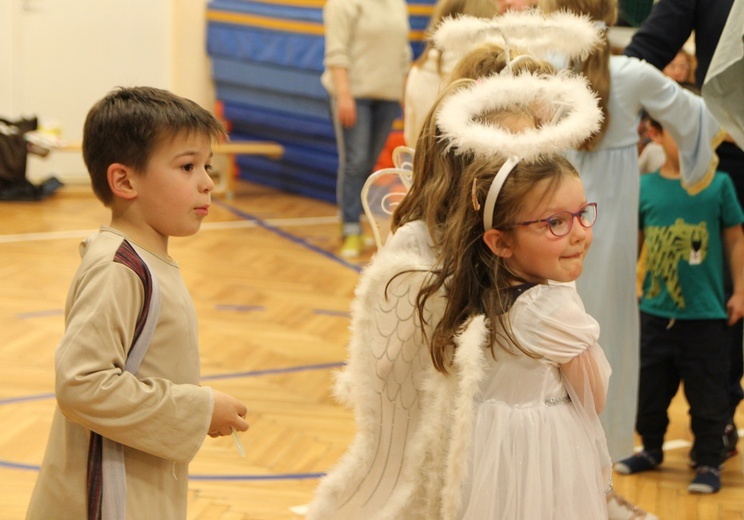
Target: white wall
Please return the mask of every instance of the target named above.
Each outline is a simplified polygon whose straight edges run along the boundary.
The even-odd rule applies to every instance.
[[[7,117],[36,114],[43,120],[59,121],[65,140],[81,141],[84,118],[90,106],[116,86],[150,85],[169,89],[180,95],[191,98],[209,110],[214,108],[214,91],[206,48],[205,0],[98,0],[0,0],[0,115]],[[34,181],[53,173],[67,182],[86,181],[87,175],[80,155],[69,152],[55,152],[48,159],[29,158],[28,177]]]
[[[206,7],[209,0],[174,0],[172,22],[173,20],[173,51],[172,56],[173,76],[172,90],[178,94],[193,100],[212,112],[215,102],[215,93],[214,84],[211,78],[211,65],[206,50]]]
[[[10,73],[12,65],[11,51],[12,45],[12,32],[6,28],[7,23],[1,22],[4,20],[11,20],[11,0],[0,0],[0,116],[9,117],[12,106],[11,97],[11,75]]]

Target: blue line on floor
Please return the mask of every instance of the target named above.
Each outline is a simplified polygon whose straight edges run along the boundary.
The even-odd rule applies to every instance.
[[[222,481],[256,481],[279,480],[293,480],[318,479],[326,475],[324,473],[298,473],[294,474],[262,475],[197,475],[199,474],[189,475],[189,480],[209,481],[213,481],[217,480]]]
[[[27,401],[42,400],[47,399],[54,398],[54,393],[43,393],[45,394],[30,395],[11,398],[0,399],[0,406],[7,404],[10,404]]]
[[[335,316],[344,317],[350,317],[350,312],[346,311],[339,311],[323,309],[315,309],[312,311],[316,314],[321,315]]]
[[[0,468],[13,469],[27,470],[38,471],[40,470],[40,466],[36,465],[23,464],[4,461],[0,460]]]
[[[232,311],[241,312],[264,311],[266,307],[258,305],[251,305],[229,304],[218,304],[214,306],[216,310]]]
[[[252,371],[213,375],[209,376],[205,376],[201,378],[203,381],[247,377],[251,377],[274,374],[279,374],[313,370],[319,370],[337,368],[343,366],[345,362],[335,362],[331,363],[312,365],[306,365],[294,367],[271,369]]]
[[[297,480],[318,479],[324,476],[326,473],[290,473],[288,474],[266,475],[203,475],[197,474],[189,475],[189,480],[204,481],[265,481],[288,480]],[[37,465],[23,464],[5,461],[0,460],[0,468],[21,470],[36,471],[40,471],[40,466]]]
[[[340,264],[357,272],[361,272],[362,267],[351,263],[319,247],[312,244],[301,238],[286,232],[270,224],[259,218],[242,211],[220,200],[213,200],[213,204],[216,204],[237,216],[246,220],[254,221],[259,226],[288,240],[328,258]]]
[[[292,367],[230,373],[210,375],[201,377],[201,381],[228,379],[247,377],[255,377],[267,375],[281,374],[314,370],[320,370],[338,368],[344,366],[346,362],[333,362],[313,365],[303,365]],[[22,402],[49,399],[54,398],[54,393],[45,393],[41,394],[23,396],[0,399],[0,406]]]

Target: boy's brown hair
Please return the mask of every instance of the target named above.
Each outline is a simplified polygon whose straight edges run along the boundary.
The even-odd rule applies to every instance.
[[[83,141],[83,157],[90,176],[93,190],[97,197],[108,207],[114,199],[108,182],[107,173],[110,164],[121,163],[143,174],[153,151],[163,142],[181,133],[202,135],[214,142],[224,139],[227,135],[224,127],[213,115],[193,101],[176,95],[166,90],[150,87],[116,88],[94,105],[89,111],[84,124]]]

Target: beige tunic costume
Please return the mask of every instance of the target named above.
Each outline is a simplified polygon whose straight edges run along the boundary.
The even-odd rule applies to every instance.
[[[160,283],[161,297],[160,313],[151,342],[136,377],[123,369],[144,297],[143,283],[130,268],[113,260],[125,237],[114,230],[103,228],[81,245],[82,262],[72,282],[66,304],[66,331],[56,350],[56,407],[46,452],[27,515],[27,519],[81,519],[87,516],[87,495],[86,484],[89,441],[92,430],[124,445],[127,492],[126,499],[127,519],[186,519],[188,463],[195,456],[209,428],[213,405],[212,389],[198,386],[200,373],[195,310],[178,266],[175,261],[138,249]]]

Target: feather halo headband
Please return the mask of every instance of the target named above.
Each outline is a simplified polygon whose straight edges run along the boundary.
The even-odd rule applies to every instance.
[[[480,43],[493,42],[523,50],[541,57],[554,53],[560,53],[570,59],[585,59],[602,41],[603,29],[587,16],[574,14],[564,11],[558,11],[548,14],[533,9],[525,11],[510,11],[500,16],[490,19],[479,18],[467,15],[447,18],[441,22],[430,38],[437,48],[460,57]]]
[[[570,148],[576,148],[599,129],[602,116],[596,97],[584,77],[564,72],[554,75],[534,75],[525,73],[514,76],[510,74],[498,74],[479,80],[447,97],[442,103],[436,119],[442,138],[448,142],[448,149],[460,154],[469,152],[478,155],[507,157],[514,156],[529,160],[536,159],[542,155],[561,153]],[[515,133],[501,126],[485,123],[479,120],[480,115],[488,112],[505,111],[520,105],[534,108],[544,115],[537,128],[527,128]]]
[[[599,129],[602,116],[597,99],[584,77],[565,72],[554,75],[536,75],[525,73],[513,76],[509,66],[504,71],[484,79],[480,79],[448,96],[439,108],[436,121],[442,139],[447,141],[446,151],[458,154],[471,153],[476,156],[507,158],[492,182],[483,207],[483,229],[491,229],[493,211],[502,186],[513,169],[522,159],[535,160],[542,156],[556,154],[577,147]],[[535,126],[513,131],[504,126],[486,122],[482,116],[491,113],[519,113],[518,107],[526,107],[539,116]],[[473,189],[473,205],[477,212],[481,207]]]

